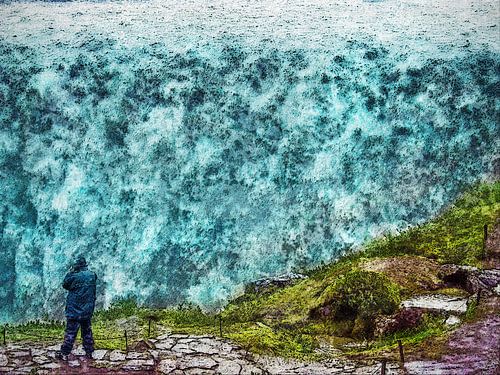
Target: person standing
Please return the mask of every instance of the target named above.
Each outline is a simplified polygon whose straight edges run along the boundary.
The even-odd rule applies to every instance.
[[[56,358],[63,360],[67,360],[72,349],[79,329],[81,329],[81,334],[84,348],[87,358],[92,359],[92,354],[94,350],[94,343],[91,325],[91,319],[95,308],[96,292],[96,284],[97,278],[96,274],[88,269],[86,259],[81,255],[79,255],[73,265],[71,271],[65,276],[62,287],[68,291],[65,313],[67,321],[65,332],[64,340],[60,350],[56,352]]]

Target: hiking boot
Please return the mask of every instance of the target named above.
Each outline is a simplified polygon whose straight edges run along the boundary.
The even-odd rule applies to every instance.
[[[68,359],[68,355],[64,354],[60,351],[56,351],[55,356],[55,358],[63,361],[67,361]]]
[[[85,357],[90,360],[94,359],[93,358],[93,356],[92,352],[86,352]]]

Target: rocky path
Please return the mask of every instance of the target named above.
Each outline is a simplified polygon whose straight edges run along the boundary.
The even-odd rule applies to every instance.
[[[55,351],[59,349],[59,345],[43,346],[28,346],[24,344],[9,344],[0,348],[0,374],[102,374],[106,373],[119,374],[224,374],[232,375],[255,374],[376,374],[380,373],[380,364],[375,362],[369,363],[355,362],[343,359],[309,363],[266,357],[255,357],[228,341],[210,336],[203,336],[166,334],[150,341],[153,348],[126,352],[115,350],[95,350],[93,360],[86,359],[81,346],[74,349],[67,363],[54,359]],[[388,374],[396,374],[397,365],[390,363]]]
[[[495,296],[486,300],[481,308],[486,309],[488,313],[484,318],[477,322],[464,324],[452,333],[446,344],[446,354],[437,361],[422,360],[412,361],[406,364],[407,371],[411,374],[458,374],[462,375],[471,374],[489,374],[493,375],[500,374],[500,316],[498,313],[500,305],[500,297]]]

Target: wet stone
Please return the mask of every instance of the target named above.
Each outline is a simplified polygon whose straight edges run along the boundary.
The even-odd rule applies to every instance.
[[[157,339],[153,339],[150,341],[160,341],[166,339],[168,339],[171,335],[170,333],[166,333],[161,335],[157,337],[155,338]]]
[[[9,354],[9,356],[13,358],[28,357],[31,355],[30,351],[24,350],[20,351],[11,351]]]
[[[110,354],[109,356],[109,360],[112,361],[123,361],[127,358],[126,357],[125,353],[122,352],[117,350],[113,350]]]
[[[102,360],[105,356],[107,354],[107,350],[95,350],[93,353],[93,358],[96,360]]]
[[[74,349],[73,349],[72,353],[76,356],[81,356],[85,355],[85,349],[84,351],[83,346],[79,346]]]
[[[188,369],[184,370],[184,374],[189,375],[212,375],[217,373],[213,370],[196,368],[192,368],[194,369]]]
[[[217,373],[223,375],[228,375],[239,374],[239,373],[241,369],[241,365],[233,361],[229,361],[225,360],[220,362],[217,368]]]
[[[177,339],[187,338],[191,336],[184,334],[173,334],[169,336],[169,337]]]
[[[23,347],[19,345],[15,344],[7,344],[7,350],[14,350],[23,349]]]
[[[240,375],[258,375],[263,374],[263,371],[260,369],[252,365],[244,365],[241,370]]]
[[[49,357],[41,355],[37,356],[35,356],[31,359],[37,364],[44,364],[49,362],[52,360]]]
[[[154,365],[154,361],[152,360],[143,360],[139,359],[137,360],[128,360],[122,367],[123,370],[132,371],[147,371],[151,369]]]
[[[32,348],[31,351],[32,356],[41,356],[46,354],[47,353],[47,349],[36,348]]]
[[[203,342],[192,342],[189,344],[189,348],[196,352],[202,353],[205,354],[214,354],[218,353],[218,349],[214,347],[213,346]]]
[[[156,349],[163,350],[170,350],[176,343],[176,341],[172,339],[166,339],[159,341],[156,343],[155,344]]]
[[[27,366],[25,367],[16,368],[16,373],[23,373],[29,374],[34,372],[36,370],[32,367]]]
[[[167,374],[171,373],[171,372],[177,368],[177,361],[174,359],[164,359],[160,361],[157,368],[160,373]]]
[[[149,359],[152,357],[146,352],[130,352],[126,354],[126,359],[130,360],[133,359]]]
[[[186,344],[179,343],[177,344],[171,348],[172,351],[184,354],[189,354],[196,353]]]
[[[26,358],[13,358],[15,359],[11,359],[10,364],[16,367],[16,368],[25,366],[29,366],[34,365],[34,363]]]
[[[117,363],[104,360],[96,360],[91,362],[91,366],[95,368],[112,368],[117,365]]]
[[[179,367],[182,369],[195,368],[210,369],[216,366],[217,364],[214,360],[208,357],[195,357],[182,362],[181,363]]]
[[[57,369],[61,367],[61,365],[57,363],[47,363],[49,364],[44,364],[40,366],[43,369]]]

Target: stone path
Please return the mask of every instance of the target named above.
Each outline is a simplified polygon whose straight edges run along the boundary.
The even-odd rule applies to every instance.
[[[106,373],[121,374],[226,374],[230,375],[273,374],[367,374],[380,373],[380,363],[373,362],[369,363],[355,362],[341,359],[309,363],[270,357],[255,357],[231,342],[211,336],[202,336],[171,334],[166,334],[150,341],[151,349],[124,352],[116,350],[95,350],[93,360],[86,359],[82,347],[77,347],[70,356],[68,362],[59,361],[53,358],[60,345],[43,346],[39,344],[28,346],[24,344],[10,344],[0,347],[0,374],[102,374]],[[389,364],[388,374],[397,374],[397,365]]]
[[[452,334],[447,344],[447,353],[437,361],[419,360],[410,362],[406,364],[406,368],[410,374],[458,374],[465,375],[470,374],[495,375],[500,374],[500,316],[491,315],[487,318],[479,322],[471,324],[465,324]]]

